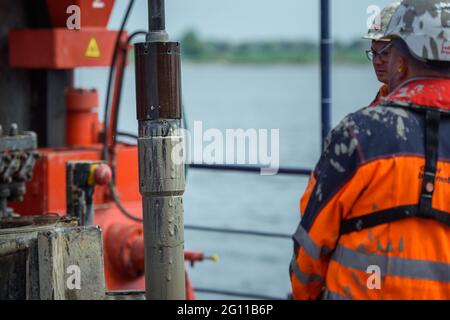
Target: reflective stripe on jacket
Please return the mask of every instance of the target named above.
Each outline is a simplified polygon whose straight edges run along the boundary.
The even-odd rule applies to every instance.
[[[381,105],[364,108],[346,117],[328,136],[323,152],[300,202],[301,221],[294,235],[294,255],[289,268],[294,299],[317,299],[323,297],[329,299],[450,299],[450,227],[434,220],[413,217],[346,234],[340,234],[340,227],[343,221],[396,207],[418,205],[421,189],[425,162],[424,115],[407,109],[413,105],[450,111],[450,79],[412,79],[381,100]],[[440,124],[437,172],[432,204],[433,208],[450,214],[450,117],[443,117]]]

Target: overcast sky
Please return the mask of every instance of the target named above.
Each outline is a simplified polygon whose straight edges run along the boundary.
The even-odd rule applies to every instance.
[[[259,39],[304,39],[317,40],[319,35],[319,10],[320,0],[166,0],[166,18],[167,30],[172,38],[177,39],[187,30],[194,29],[204,38],[237,41]],[[375,5],[381,8],[391,2],[391,0],[331,0],[332,6],[332,16],[333,38],[346,41],[360,37],[366,32],[367,19],[372,15],[366,12],[369,6]],[[128,26],[129,30],[145,29],[147,25],[147,0],[137,0]],[[128,0],[117,0],[110,26],[117,28],[124,13]]]

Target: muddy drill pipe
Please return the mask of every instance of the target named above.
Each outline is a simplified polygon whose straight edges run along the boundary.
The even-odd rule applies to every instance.
[[[181,145],[182,137],[178,130],[181,126],[181,81],[180,48],[178,43],[168,41],[164,20],[164,0],[149,0],[149,33],[145,43],[135,44],[137,105],[137,116],[139,124],[139,165],[140,187],[143,203],[145,254],[146,296],[148,300],[185,300],[184,244],[183,197],[185,187],[184,164],[178,158],[173,156]]]
[[[149,20],[149,32],[147,37],[147,41],[160,41],[164,42],[168,41],[168,35],[165,29],[165,11],[164,0],[148,0]]]

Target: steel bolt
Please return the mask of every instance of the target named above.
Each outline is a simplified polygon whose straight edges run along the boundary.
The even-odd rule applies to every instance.
[[[11,136],[15,136],[18,135],[18,125],[16,123],[12,123],[14,124],[11,124],[10,131],[9,135]]]
[[[356,223],[356,226],[357,230],[361,230],[363,227],[363,222],[362,220],[358,220]]]

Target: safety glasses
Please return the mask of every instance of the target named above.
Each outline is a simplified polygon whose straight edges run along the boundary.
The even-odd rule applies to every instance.
[[[388,44],[384,47],[378,52],[375,51],[371,49],[366,51],[367,58],[371,61],[372,61],[378,56],[384,55],[382,54],[386,52],[386,50],[392,46],[392,42],[388,42],[390,43]]]

